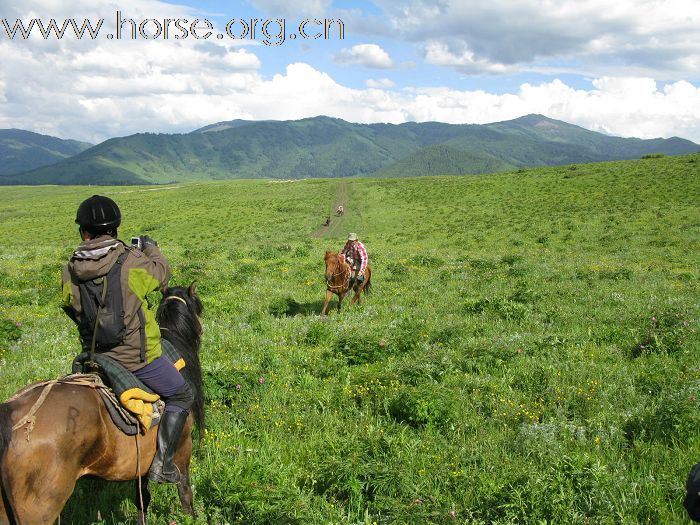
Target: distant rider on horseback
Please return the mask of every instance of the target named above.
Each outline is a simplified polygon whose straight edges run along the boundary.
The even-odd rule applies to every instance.
[[[140,237],[140,247],[128,246],[117,238],[117,229],[121,222],[121,212],[113,200],[104,196],[94,195],[80,204],[76,218],[82,242],[72,255],[62,274],[62,294],[64,311],[78,326],[83,349],[100,353],[118,362],[163,399],[166,403],[158,431],[156,454],[148,474],[148,479],[162,483],[179,483],[180,474],[173,460],[194,397],[190,388],[174,365],[162,354],[161,334],[153,313],[148,307],[147,294],[165,287],[170,276],[169,265],[154,240],[146,236]],[[104,308],[110,300],[114,308]]]
[[[368,256],[364,245],[360,242],[356,233],[350,233],[347,241],[340,254],[344,256],[353,270],[350,280],[349,289],[351,290],[356,281],[362,281],[364,278],[364,274],[368,264]]]

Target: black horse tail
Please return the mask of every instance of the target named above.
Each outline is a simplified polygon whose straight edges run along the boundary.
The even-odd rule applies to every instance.
[[[7,517],[10,525],[14,525],[17,523],[14,514],[7,492],[8,485],[6,472],[4,462],[5,454],[11,440],[12,424],[10,416],[11,411],[8,404],[4,403],[0,405],[0,494]]]

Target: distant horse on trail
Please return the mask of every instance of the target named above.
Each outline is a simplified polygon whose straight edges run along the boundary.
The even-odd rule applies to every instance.
[[[344,256],[332,251],[326,251],[324,258],[326,268],[325,275],[327,289],[325,302],[321,313],[321,317],[325,317],[330,302],[334,294],[338,296],[338,302],[337,309],[340,311],[343,300],[350,290],[350,278],[352,274],[352,269],[350,265],[346,260]],[[355,293],[350,304],[360,303],[360,296],[363,290],[365,294],[371,293],[371,268],[367,266],[364,276],[364,280],[360,282],[354,282],[352,288]]]
[[[57,380],[34,383],[21,390],[5,403],[0,404],[0,525],[30,525],[55,523],[74,489],[77,479],[84,476],[92,476],[115,481],[136,480],[136,505],[139,510],[138,524],[144,524],[150,499],[147,475],[156,450],[158,426],[153,427],[144,433],[129,437],[115,426],[90,375],[76,375]],[[163,298],[156,315],[163,332],[163,337],[172,343],[187,363],[181,371],[195,394],[195,401],[182,433],[174,461],[183,478],[177,487],[183,512],[194,515],[192,490],[189,477],[192,442],[191,430],[194,422],[203,429],[204,411],[201,372],[198,355],[202,330],[199,318],[203,309],[193,284],[189,288],[173,287],[162,290]]]
[[[336,210],[336,216],[342,216],[344,213],[344,209],[343,205],[339,205]]]

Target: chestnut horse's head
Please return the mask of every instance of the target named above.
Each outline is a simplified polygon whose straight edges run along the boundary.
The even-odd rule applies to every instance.
[[[326,283],[330,285],[339,285],[341,281],[345,279],[345,267],[347,264],[343,255],[339,255],[337,252],[331,251],[326,251],[324,258],[326,268],[325,275]]]
[[[325,277],[327,284],[331,281],[333,274],[337,267],[339,262],[339,257],[338,253],[329,250],[325,252],[324,260],[326,268],[325,273]]]

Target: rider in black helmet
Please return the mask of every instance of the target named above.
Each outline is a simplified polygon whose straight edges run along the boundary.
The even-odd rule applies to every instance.
[[[80,226],[81,230],[85,230],[94,235],[101,234],[106,234],[115,238],[117,237],[117,229],[121,222],[121,213],[116,203],[111,199],[107,197],[98,195],[94,195],[81,203],[77,211],[75,222]]]
[[[78,326],[84,350],[93,350],[117,361],[161,397],[167,403],[158,430],[157,451],[148,476],[150,480],[167,483],[179,483],[180,475],[173,461],[178,442],[194,399],[192,391],[176,368],[162,353],[161,334],[153,313],[147,306],[146,295],[166,286],[170,274],[168,264],[154,240],[146,236],[141,237],[141,249],[126,245],[117,239],[117,230],[121,222],[121,212],[113,200],[104,196],[94,195],[81,203],[77,211],[76,220],[83,241],[73,254],[63,273],[63,308]],[[92,291],[88,284],[107,281],[107,276],[117,263],[122,264],[114,296],[121,295],[121,307],[114,316],[106,316],[109,322],[97,321],[91,314],[95,309],[88,300]],[[107,293],[103,292],[103,302]]]

